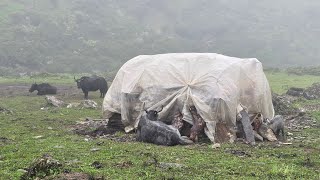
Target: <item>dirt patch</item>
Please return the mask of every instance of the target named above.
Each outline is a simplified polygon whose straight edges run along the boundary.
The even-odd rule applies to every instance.
[[[302,108],[299,109],[297,108],[292,107],[292,103],[293,103],[299,99],[298,97],[294,97],[289,95],[281,95],[273,94],[273,101],[275,112],[275,114],[279,114],[283,115],[286,123],[286,127],[290,130],[299,130],[312,127],[316,127],[320,126],[318,124],[307,112],[316,111],[320,111],[320,106],[319,104],[311,105],[306,105]]]
[[[292,107],[292,103],[297,100],[298,100],[298,97],[296,97],[285,95],[280,95],[273,93],[272,96],[272,102],[274,107],[275,113],[275,114],[279,114],[284,116],[285,117],[290,115],[299,113],[300,111],[299,109]]]
[[[131,133],[124,133],[124,127],[120,119],[121,118],[119,115],[115,115],[108,120],[92,120],[87,118],[85,121],[78,122],[77,124],[71,127],[72,131],[73,131],[77,134],[91,137],[92,138],[103,138],[108,139],[119,142],[132,142],[136,141],[136,135]]]
[[[133,162],[129,161],[123,161],[125,162],[120,162],[114,165],[117,167],[120,168],[128,168],[132,166],[133,164]]]
[[[31,86],[31,84],[27,84],[26,83],[22,84],[0,84],[0,96],[4,97],[23,96],[38,96],[36,95],[37,93],[36,92],[30,93],[29,90]],[[83,98],[83,93],[75,86],[77,85],[53,85],[57,87],[57,96],[64,97],[71,97],[78,96]]]
[[[279,158],[285,158],[283,159],[288,158],[292,158],[297,157],[297,154],[295,153],[290,154],[286,153],[280,153],[276,154],[271,154],[270,156],[276,157]]]
[[[74,172],[72,173],[66,173],[60,174],[54,177],[48,177],[43,180],[102,180],[106,179],[102,176],[103,177],[97,177],[83,173]]]
[[[316,120],[315,120],[309,115],[305,113],[297,113],[299,114],[287,117],[286,122],[286,126],[288,130],[290,130],[295,131],[309,128],[314,127],[319,127],[319,125]]]
[[[309,112],[316,111],[320,111],[320,104],[315,104],[311,105],[306,105],[302,108],[306,111]]]
[[[229,153],[230,153],[239,157],[250,157],[252,156],[248,153],[244,151],[240,150],[227,150],[224,152]]]
[[[320,98],[320,83],[315,83],[310,87],[306,88],[304,92],[309,95],[315,99],[316,99]]]

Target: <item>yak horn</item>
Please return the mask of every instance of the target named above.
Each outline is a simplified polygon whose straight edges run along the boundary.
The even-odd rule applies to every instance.
[[[143,110],[147,113],[147,110],[145,108],[145,102],[143,102],[142,109]]]
[[[164,106],[162,105],[160,110],[156,112],[158,112],[158,113],[162,111]]]

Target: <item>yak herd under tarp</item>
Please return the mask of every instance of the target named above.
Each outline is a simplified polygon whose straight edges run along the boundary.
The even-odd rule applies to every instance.
[[[263,119],[272,119],[274,116],[274,111],[271,92],[269,84],[263,71],[262,64],[255,58],[244,59],[209,53],[179,53],[175,54],[141,55],[128,61],[120,68],[103,101],[103,113],[105,118],[110,118],[115,114],[121,115],[120,121],[124,125],[126,133],[138,128],[139,122],[146,112],[160,109],[163,105],[163,110],[158,113],[157,121],[160,121],[169,126],[174,126],[174,122],[178,115],[184,124],[189,124],[191,131],[197,125],[196,118],[200,123],[204,121],[203,131],[212,142],[223,141],[232,142],[235,138],[236,121],[238,116],[243,109],[251,116],[259,114],[263,116]],[[195,108],[197,114],[192,114],[191,108]]]

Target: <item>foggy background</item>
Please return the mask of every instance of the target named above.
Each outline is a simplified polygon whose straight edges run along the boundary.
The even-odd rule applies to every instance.
[[[250,0],[0,0],[0,75],[24,72],[95,72],[116,71],[123,63],[137,55],[179,52],[210,52],[245,58],[255,57],[262,61],[265,67],[282,67],[320,65],[320,21],[316,18],[320,17],[320,0],[303,0],[260,0],[256,1]]]

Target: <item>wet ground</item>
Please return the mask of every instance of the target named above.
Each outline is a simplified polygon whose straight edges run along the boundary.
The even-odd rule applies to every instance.
[[[23,83],[19,84],[7,83],[5,84],[0,84],[0,97],[4,97],[23,96],[37,96],[37,91],[30,93],[29,90],[31,86],[31,84]],[[57,97],[69,98],[80,97],[78,98],[83,98],[83,94],[82,90],[77,88],[76,85],[53,85],[57,87]],[[94,96],[100,94],[98,91],[96,92],[89,92],[89,98],[91,94],[92,95]]]

